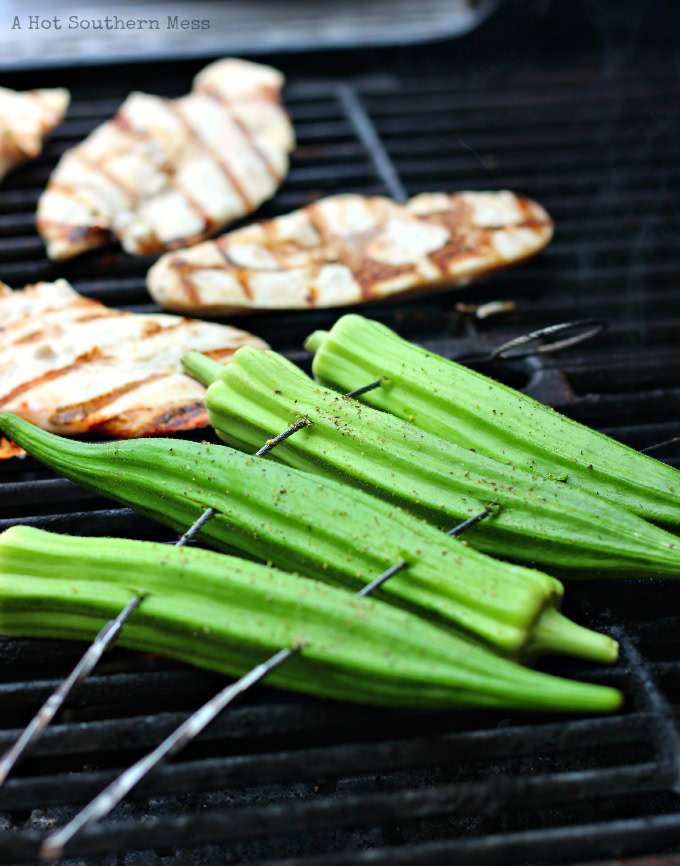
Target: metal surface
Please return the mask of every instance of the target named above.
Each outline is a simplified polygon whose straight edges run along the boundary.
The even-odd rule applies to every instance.
[[[262,688],[207,729],[179,760],[160,769],[105,821],[74,841],[72,863],[99,864],[116,857],[125,866],[234,862],[304,866],[319,864],[571,864],[680,851],[677,724],[680,689],[680,584],[647,580],[601,581],[569,583],[564,611],[579,622],[623,637],[622,662],[613,669],[554,661],[550,670],[623,687],[628,700],[623,712],[605,719],[572,718],[489,712],[394,712],[315,701]],[[429,189],[512,188],[536,197],[556,219],[556,238],[540,257],[484,284],[437,296],[372,306],[363,310],[428,348],[455,357],[487,351],[525,332],[573,319],[606,319],[608,332],[552,358],[519,360],[493,372],[575,417],[639,448],[668,441],[653,454],[680,467],[676,439],[680,434],[680,290],[680,209],[678,69],[658,51],[651,57],[568,60],[561,54],[510,63],[464,52],[431,70],[427,55],[351,78],[332,73],[305,77],[288,68],[287,100],[300,142],[288,180],[262,214],[275,215],[337,190],[387,193],[392,175],[357,131],[367,117],[391,166],[408,195]],[[63,713],[0,793],[0,863],[34,862],[41,841],[218,690],[221,678],[164,660],[114,649],[71,698]],[[149,67],[109,76],[95,72],[49,83],[74,83],[74,108],[37,163],[15,171],[0,188],[0,276],[12,285],[63,274],[93,298],[133,309],[152,309],[142,279],[150,261],[129,259],[113,247],[57,268],[46,260],[32,226],[33,207],[50,168],[62,150],[111,113],[132,87],[170,94],[183,93],[196,67]],[[2,466],[0,528],[21,521],[62,531],[172,539],[163,529],[70,484],[27,459]],[[82,652],[81,644],[0,639],[0,750],[6,749]],[[310,356],[299,347],[311,331],[330,327],[338,311],[249,315],[238,320],[308,370]],[[483,321],[455,309],[458,302],[514,301],[515,307]],[[347,117],[346,87],[353,88],[364,120]]]
[[[191,3],[120,0],[114,5],[96,0],[58,4],[37,0],[27,7],[18,0],[4,0],[0,4],[0,69],[34,68],[40,66],[105,64],[224,55],[255,55],[274,52],[293,52],[411,44],[464,35],[484,22],[501,0],[361,0],[323,0],[323,4],[309,0],[195,0]]]

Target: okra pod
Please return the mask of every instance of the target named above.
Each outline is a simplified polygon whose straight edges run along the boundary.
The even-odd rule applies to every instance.
[[[680,473],[674,468],[572,420],[516,390],[408,342],[382,324],[356,315],[341,317],[329,332],[317,331],[308,338],[305,346],[314,352],[313,373],[320,382],[346,392],[380,377],[382,386],[362,396],[364,402],[412,423],[418,428],[512,466],[577,486],[653,522],[680,526]]]
[[[680,539],[624,509],[586,492],[498,462],[472,450],[462,448],[398,418],[315,383],[298,368],[276,352],[239,348],[227,368],[193,353],[183,359],[187,369],[207,382],[213,379],[205,398],[211,423],[226,443],[249,451],[302,416],[307,416],[311,424],[279,445],[271,456],[295,467],[343,479],[407,509],[443,530],[481,510],[491,499],[500,505],[496,514],[469,530],[465,537],[469,544],[489,554],[591,576],[593,572],[680,576]]]
[[[482,641],[508,656],[529,658],[544,652],[561,652],[612,662],[617,656],[617,644],[610,637],[582,628],[565,617],[557,610],[564,590],[558,580],[538,572],[494,560],[394,506],[336,480],[326,479],[222,446],[159,438],[90,444],[53,435],[12,415],[1,414],[0,429],[32,455],[67,477],[182,531],[192,524],[205,508],[212,507],[218,512],[205,522],[198,536],[219,549],[239,552],[282,568],[356,590],[402,559],[409,565],[379,590],[380,597]]]
[[[357,598],[344,591],[258,564],[207,551],[140,541],[63,536],[25,527],[13,527],[0,535],[0,634],[15,636],[91,639],[116,612],[135,595],[145,596],[121,632],[118,642],[133,649],[160,653],[236,677],[284,646],[302,645],[302,650],[266,678],[269,684],[325,697],[375,704],[426,707],[477,706],[602,711],[618,708],[622,695],[615,689],[571,681],[528,670],[439,628],[410,613],[377,600]]]

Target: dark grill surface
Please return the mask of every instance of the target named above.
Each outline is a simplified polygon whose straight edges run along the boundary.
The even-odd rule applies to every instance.
[[[554,662],[548,669],[623,687],[628,699],[624,712],[606,719],[571,718],[484,712],[395,712],[315,701],[262,688],[222,717],[179,759],[161,769],[104,823],[74,842],[64,863],[161,864],[255,862],[261,864],[529,864],[568,863],[680,849],[680,739],[677,722],[680,687],[680,593],[670,581],[594,581],[569,584],[565,611],[582,623],[608,631],[622,642],[622,661],[613,670]],[[449,47],[433,72],[427,50],[374,66],[364,57],[350,78],[351,58],[320,74],[283,62],[290,75],[285,97],[300,140],[289,178],[261,215],[275,215],[334,192],[389,193],[507,187],[537,198],[556,219],[556,239],[539,258],[484,284],[414,302],[365,307],[365,312],[441,353],[456,356],[556,322],[585,318],[607,319],[607,332],[550,360],[516,362],[487,370],[636,448],[679,437],[680,203],[678,70],[661,56],[567,61],[558,54],[515,62],[472,62],[469,50],[458,63]],[[114,649],[72,697],[66,710],[0,793],[0,863],[32,862],[44,832],[63,822],[122,768],[154,744],[223,683],[221,677],[157,658]],[[57,157],[112,113],[131,88],[176,95],[187,90],[196,64],[174,64],[5,80],[10,87],[68,83],[75,94],[71,110],[38,162],[15,171],[0,188],[0,277],[13,286],[65,275],[79,291],[113,305],[152,311],[143,280],[151,259],[131,259],[112,247],[58,267],[48,262],[32,224],[36,200]],[[74,486],[27,459],[1,465],[0,528],[19,522],[75,533],[170,539],[167,531]],[[76,643],[0,639],[0,750],[4,750],[82,650]],[[252,315],[238,321],[305,366],[309,360],[300,343],[311,330],[332,325],[339,311]],[[455,305],[513,299],[517,310],[481,322]],[[678,443],[659,448],[653,454],[680,467]]]

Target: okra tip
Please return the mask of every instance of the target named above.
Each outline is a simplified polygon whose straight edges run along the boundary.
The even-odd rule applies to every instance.
[[[329,332],[324,330],[316,330],[305,339],[304,346],[310,352],[315,353],[319,350],[329,335]]]
[[[193,351],[184,355],[181,360],[185,371],[191,376],[207,386],[220,379],[225,366],[197,351]]]
[[[531,637],[525,648],[524,657],[532,658],[545,654],[562,654],[580,657],[599,662],[612,663],[618,659],[618,643],[611,637],[581,626],[567,618],[554,605],[549,605],[542,611],[531,632]]]

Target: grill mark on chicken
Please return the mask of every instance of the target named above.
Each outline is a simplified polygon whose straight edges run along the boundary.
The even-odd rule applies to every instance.
[[[0,407],[4,406],[29,392],[37,387],[55,379],[65,376],[76,370],[89,361],[94,360],[99,354],[98,349],[78,357],[73,363],[57,369],[49,371],[27,382],[22,383],[7,394],[0,398]]]
[[[85,323],[99,319],[106,318],[119,318],[121,314],[119,311],[113,310],[101,309],[101,310],[80,316],[72,320],[75,323]]]
[[[88,433],[126,438],[205,426],[209,423],[201,396],[205,388],[183,372],[180,357],[189,350],[204,351],[216,360],[226,364],[240,346],[249,344],[266,349],[266,344],[247,333],[225,326],[179,317],[112,310],[94,300],[79,297],[64,280],[53,284],[41,283],[15,293],[0,283],[0,347],[6,354],[0,374],[0,407],[12,403],[11,410],[54,432],[72,434]],[[20,327],[14,343],[31,346],[13,359],[11,328]],[[0,459],[21,453],[10,444],[0,448]],[[111,325],[96,320],[116,319]],[[12,320],[14,310],[20,314]],[[72,306],[74,317],[68,315]]]
[[[188,300],[191,305],[200,305],[200,298],[198,290],[193,281],[190,275],[196,270],[195,266],[178,257],[176,261],[176,270]]]
[[[112,239],[112,234],[110,230],[101,227],[93,226],[66,226],[53,220],[48,220],[37,216],[36,223],[39,232],[42,234],[52,226],[60,235],[64,239],[74,243],[91,238],[97,242],[92,246],[100,246],[109,243]]]
[[[74,156],[92,170],[100,174],[115,188],[121,191],[125,196],[131,206],[135,205],[137,198],[135,192],[128,188],[121,179],[108,170],[104,164],[104,158],[93,159],[88,156],[82,150],[74,152]]]
[[[71,302],[55,307],[49,306],[42,308],[38,314],[41,316],[58,314],[65,310],[75,307],[94,307],[108,309],[97,302],[86,298],[81,298],[77,301]],[[30,311],[14,319],[10,318],[6,324],[0,327],[0,347],[3,343],[4,339],[12,329],[19,327],[27,321],[33,319],[36,314],[35,311]],[[112,310],[115,315],[123,315],[122,311]],[[2,320],[2,312],[0,312],[0,320]],[[10,339],[10,345],[13,343]]]
[[[238,127],[245,139],[264,167],[276,182],[280,182],[281,177],[269,159],[267,155],[258,144],[254,137],[252,132],[248,126],[239,116],[231,101],[221,92],[214,87],[206,86],[201,91],[224,107],[233,123]]]
[[[420,194],[403,205],[385,198],[346,194],[324,199],[286,215],[225,234],[180,255],[167,254],[150,269],[147,282],[152,297],[166,307],[179,311],[202,310],[210,315],[230,314],[251,309],[293,309],[344,305],[397,295],[406,295],[455,287],[534,255],[549,242],[553,230],[550,218],[539,205],[507,191]],[[203,271],[229,272],[234,282],[204,279]],[[201,299],[204,285],[207,299],[203,307],[188,298],[184,281],[191,281],[195,297]],[[283,284],[280,301],[273,289]],[[290,288],[281,278],[291,273]],[[254,264],[239,268],[239,263],[250,262]],[[237,291],[236,278],[244,291]]]
[[[179,183],[174,175],[170,173],[172,167],[168,166],[165,170],[169,184],[184,197],[191,209],[202,222],[205,230],[209,231],[214,224],[213,220],[186,188]],[[135,127],[122,109],[116,115],[115,122],[121,129],[131,136],[140,140],[153,141],[153,137],[145,130]],[[183,119],[173,103],[169,100],[163,100],[164,105],[183,123]],[[165,246],[156,235],[154,241],[147,245],[150,253]]]
[[[172,375],[172,371],[164,371],[151,374],[145,378],[128,383],[89,400],[58,408],[49,418],[51,424],[66,425],[87,420],[89,416],[127,394],[146,385],[158,380]]]
[[[12,341],[10,341],[10,345],[13,346],[27,345],[36,342],[49,335],[55,336],[60,333],[60,329],[54,328],[50,330],[41,329],[27,334],[22,337]]]
[[[331,257],[324,257],[325,262],[343,264],[349,269],[360,288],[362,301],[370,301],[376,294],[374,290],[377,283],[401,276],[414,270],[413,265],[390,265],[376,260],[367,255],[366,250],[370,243],[378,237],[384,229],[384,220],[378,220],[375,226],[349,238],[342,237],[334,232],[326,217],[317,205],[313,204],[306,208],[313,228],[330,248],[335,252]],[[314,294],[311,299],[316,299]]]
[[[294,147],[294,131],[278,99],[284,78],[273,68],[228,57],[207,66],[195,77],[192,92],[174,101],[143,93],[132,93],[115,115],[62,157],[38,203],[38,227],[46,242],[49,258],[66,259],[117,238],[127,252],[136,255],[181,248],[204,239],[220,227],[249,213],[274,193],[287,169],[289,151]],[[88,197],[85,172],[91,172],[93,192]],[[218,134],[228,123],[228,135]],[[128,157],[133,170],[127,171]]]
[[[230,257],[228,249],[224,249],[218,240],[216,244],[217,249],[227,265],[230,272],[239,283],[242,288],[244,296],[249,300],[253,301],[253,294],[252,289],[248,281],[248,270],[240,266]]]
[[[253,210],[254,206],[244,189],[241,183],[227,163],[215,152],[213,147],[207,142],[184,114],[178,104],[166,99],[163,104],[175,115],[191,138],[204,149],[208,152],[211,158],[220,169],[239,197],[247,213]],[[213,222],[208,216],[207,221]]]
[[[220,359],[233,356],[239,347],[233,347],[235,348],[216,349],[218,350],[206,351],[202,353],[213,360],[220,360]]]
[[[137,426],[134,436],[168,435],[181,430],[188,430],[209,426],[209,418],[204,403],[198,401],[188,405],[173,407],[160,414],[155,415],[152,419],[142,426]],[[103,425],[110,436],[116,428],[116,419],[111,419],[114,423],[110,421]]]

